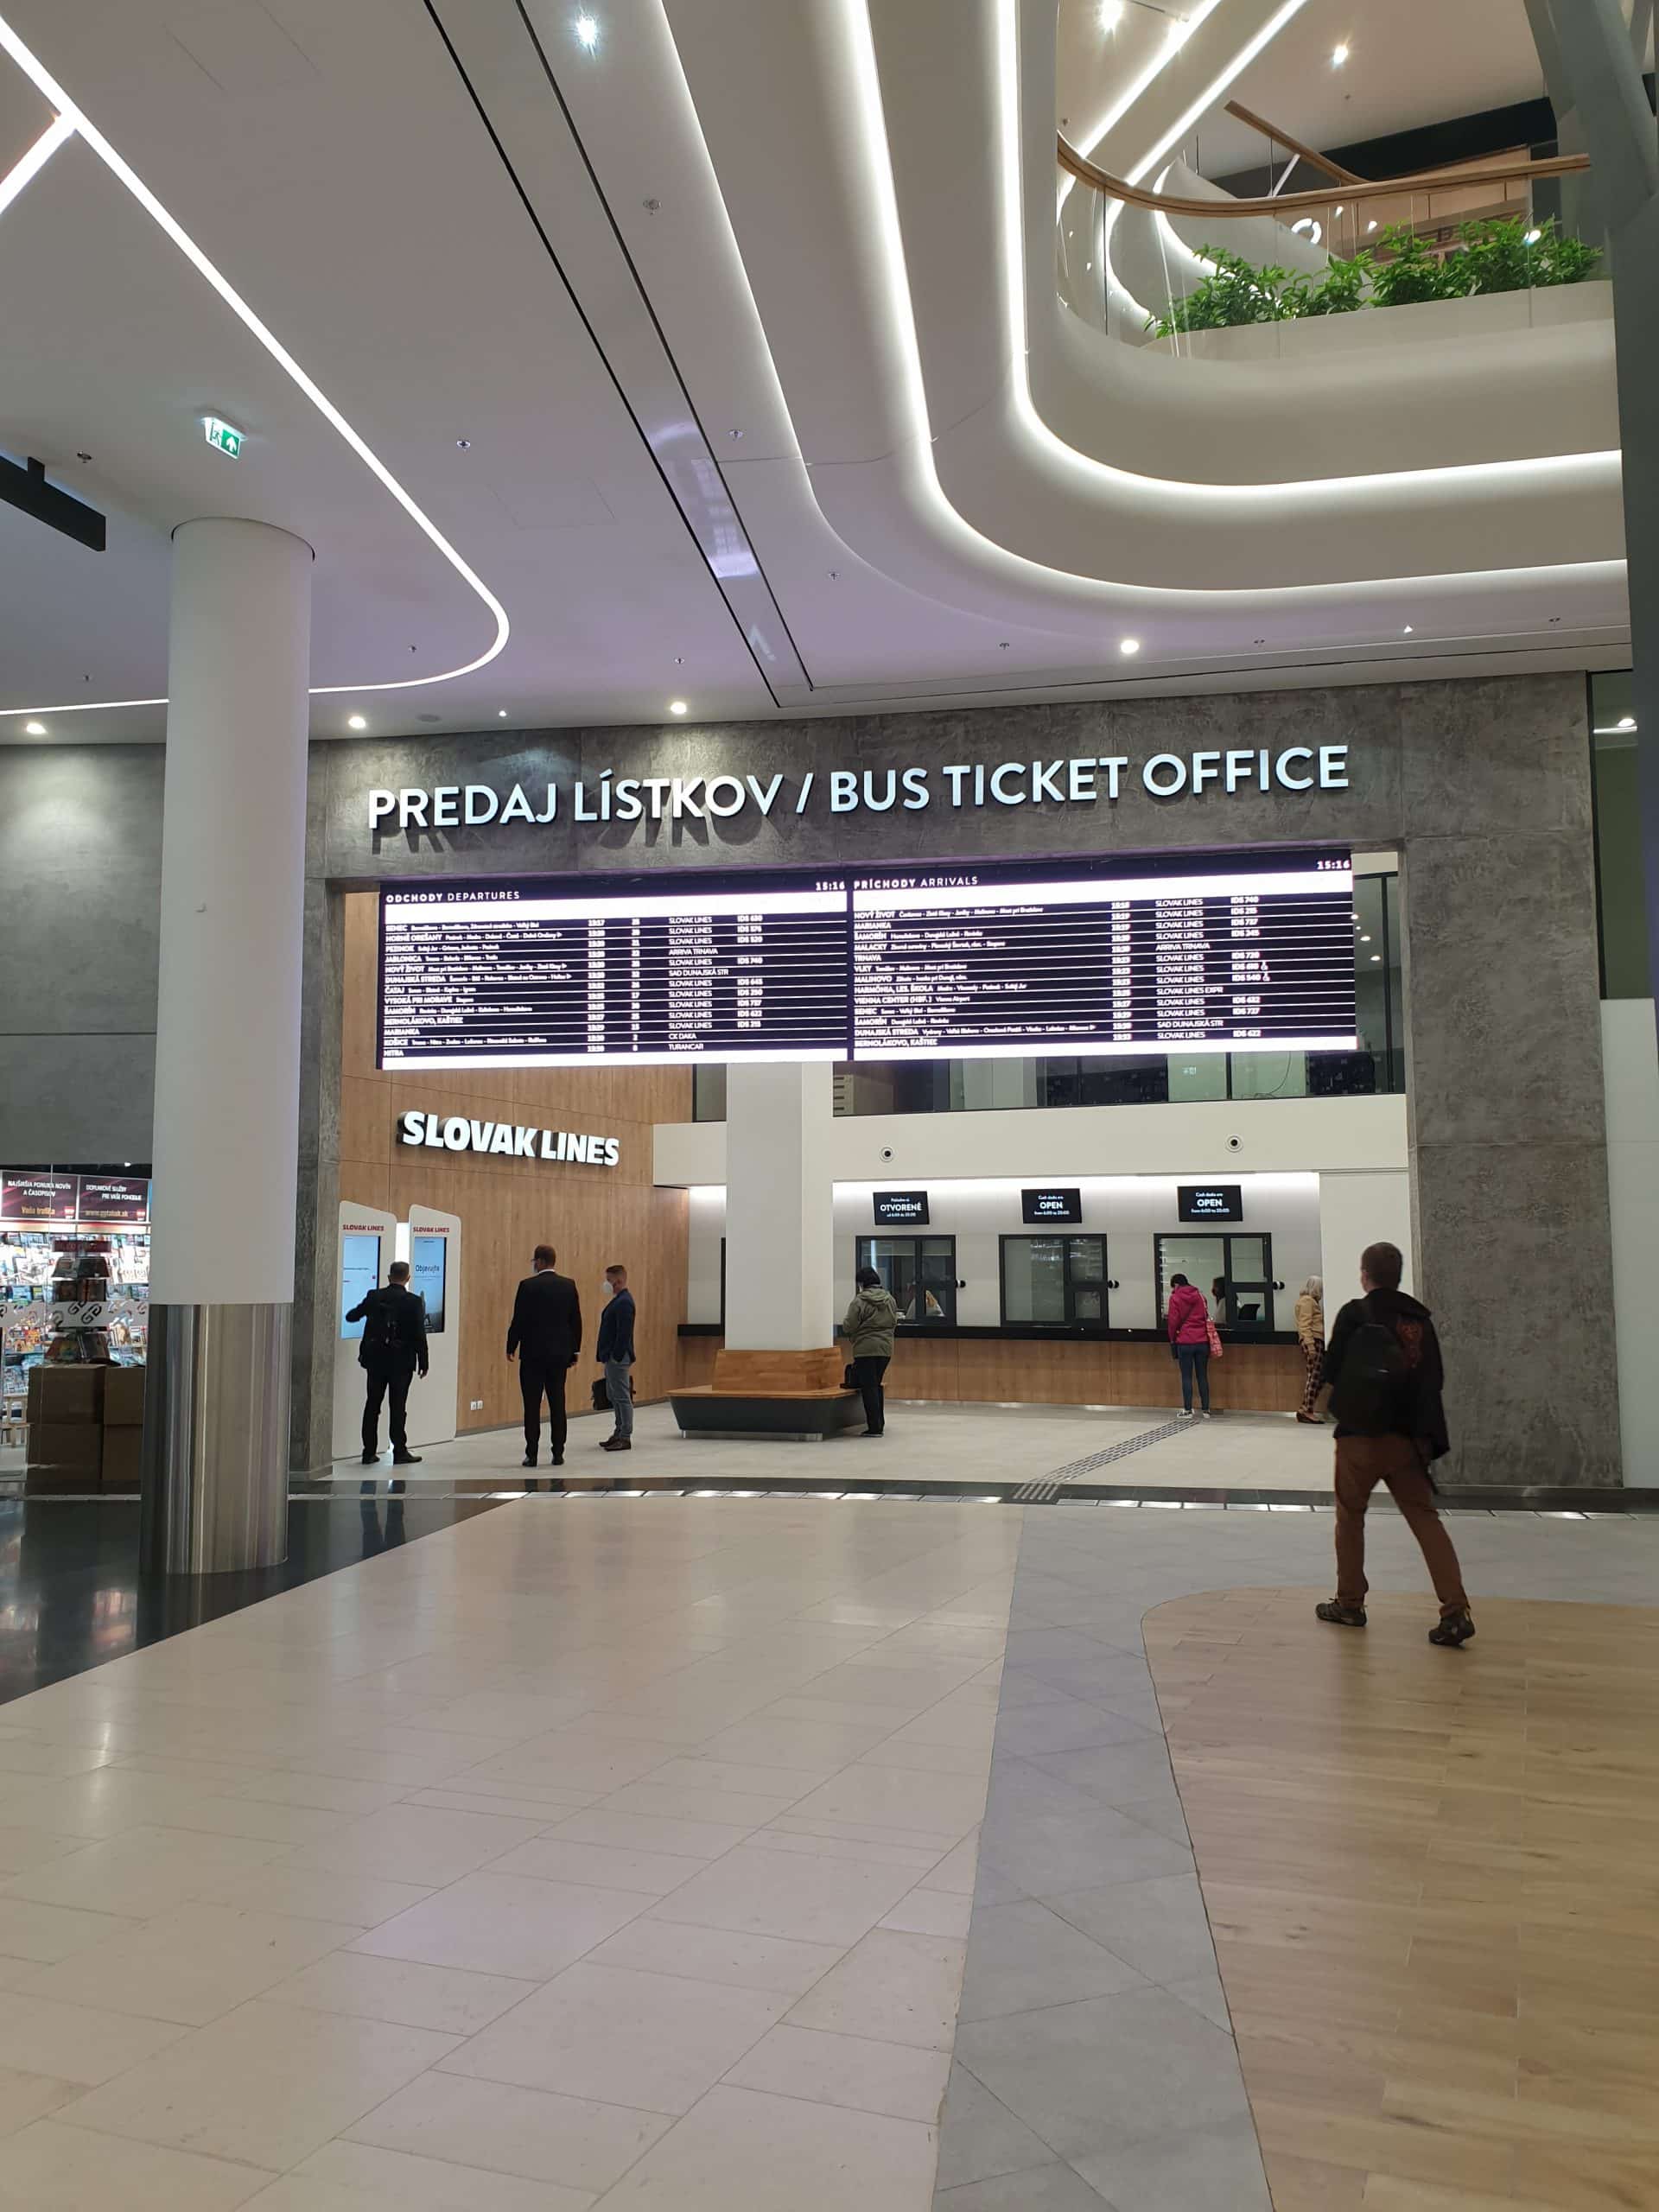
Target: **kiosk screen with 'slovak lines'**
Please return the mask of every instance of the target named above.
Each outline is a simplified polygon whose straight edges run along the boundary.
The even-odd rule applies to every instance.
[[[460,1067],[763,1060],[1020,1057],[1053,1051],[1128,1056],[1160,1049],[1351,1051],[1356,1046],[1353,881],[1349,854],[1299,853],[1140,861],[953,864],[868,871],[718,873],[673,891],[655,877],[535,878],[386,887],[380,910],[380,1065]]]

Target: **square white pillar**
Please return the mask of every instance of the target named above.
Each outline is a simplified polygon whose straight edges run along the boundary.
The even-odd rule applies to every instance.
[[[727,1094],[726,1347],[735,1350],[815,1350],[835,1342],[831,1170],[832,1068],[827,1062],[728,1065]]]

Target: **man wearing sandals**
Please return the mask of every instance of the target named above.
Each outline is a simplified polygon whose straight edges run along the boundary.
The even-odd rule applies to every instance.
[[[1363,1295],[1341,1308],[1325,1353],[1323,1380],[1332,1387],[1331,1410],[1337,1422],[1335,1461],[1337,1597],[1315,1609],[1320,1620],[1344,1627],[1365,1626],[1364,1516],[1376,1483],[1386,1483],[1422,1553],[1440,1605],[1440,1621],[1428,1636],[1432,1643],[1456,1649],[1475,1634],[1454,1547],[1436,1508],[1430,1465],[1450,1451],[1442,1399],[1444,1366],[1429,1310],[1399,1288],[1404,1263],[1397,1247],[1380,1242],[1365,1249],[1359,1263]]]

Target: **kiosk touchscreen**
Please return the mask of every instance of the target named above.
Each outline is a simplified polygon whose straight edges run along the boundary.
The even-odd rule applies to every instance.
[[[461,1224],[459,1217],[415,1205],[397,1230],[397,1255],[410,1262],[410,1286],[426,1300],[429,1375],[411,1388],[407,1411],[408,1436],[412,1448],[448,1441],[457,1433],[459,1402],[459,1365],[461,1283]]]

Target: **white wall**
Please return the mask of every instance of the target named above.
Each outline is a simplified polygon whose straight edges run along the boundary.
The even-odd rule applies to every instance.
[[[1027,1183],[1107,1175],[1151,1174],[1190,1179],[1252,1173],[1404,1173],[1407,1161],[1405,1099],[1401,1096],[1346,1098],[1172,1103],[1146,1105],[839,1117],[832,1122],[828,1153],[833,1180],[921,1185],[933,1180],[1016,1176]],[[657,1125],[654,1181],[683,1187],[725,1184],[726,1124],[709,1122]]]
[[[1406,1259],[1402,1284],[1408,1292],[1414,1287],[1414,1260],[1411,1232],[1409,1179],[1404,1168],[1394,1171],[1366,1173],[1324,1173],[1319,1178],[1320,1237],[1327,1326],[1343,1304],[1359,1294],[1358,1266],[1360,1253],[1370,1243],[1384,1241],[1395,1243]]]
[[[1601,1007],[1611,1225],[1611,1306],[1618,1363],[1624,1477],[1630,1486],[1650,1486],[1659,1480],[1659,1328],[1656,1328],[1655,1256],[1659,1251],[1659,1058],[1656,1055],[1654,1007],[1650,999],[1605,1001]]]
[[[1175,1177],[1077,1178],[1084,1214],[1078,1230],[1107,1235],[1107,1274],[1121,1286],[1109,1295],[1110,1325],[1154,1327],[1157,1319],[1154,1238],[1157,1233],[1203,1233],[1179,1222]],[[963,1325],[998,1326],[1001,1321],[1000,1237],[1037,1233],[1021,1218],[1021,1182],[1003,1178],[959,1179],[929,1178],[930,1219],[926,1232],[957,1239],[957,1322]],[[1320,1270],[1319,1179],[1309,1173],[1231,1176],[1242,1187],[1244,1218],[1238,1230],[1271,1235],[1274,1276],[1288,1286],[1276,1303],[1276,1325],[1289,1327],[1294,1294],[1306,1276]],[[715,1323],[720,1318],[719,1246],[724,1222],[724,1191],[706,1185],[691,1192],[689,1320]],[[834,1196],[834,1283],[837,1314],[851,1298],[857,1237],[874,1234],[872,1193],[893,1180],[836,1183]]]

